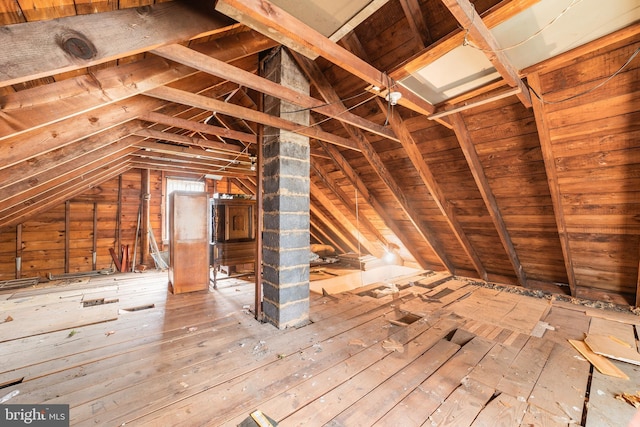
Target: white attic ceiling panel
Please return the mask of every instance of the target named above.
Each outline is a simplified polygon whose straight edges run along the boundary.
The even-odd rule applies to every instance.
[[[514,66],[521,70],[618,30],[640,20],[640,0],[617,0],[604,2],[600,0],[543,0],[533,6],[492,29],[493,34],[504,49],[518,44],[544,28],[540,34],[519,46],[505,51]],[[569,7],[561,17],[562,12]]]
[[[632,24],[640,20],[640,0],[617,0],[606,2],[599,0],[542,0],[533,6],[492,29],[492,33],[503,48],[517,45],[538,32],[540,33],[527,42],[504,51],[513,65],[520,70],[550,58]],[[484,52],[469,46],[459,46],[447,54],[402,80],[401,84],[433,104],[437,104],[458,95],[486,84],[498,77],[488,60]]]
[[[465,92],[486,84],[500,77],[495,69],[484,53],[469,46],[459,46],[432,63],[422,68],[407,78],[402,80],[401,84],[433,104],[437,104]]]
[[[272,0],[273,3],[301,21],[332,40],[336,41],[363,21],[389,0]]]

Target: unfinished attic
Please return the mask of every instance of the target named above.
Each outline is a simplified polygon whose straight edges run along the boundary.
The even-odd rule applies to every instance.
[[[76,1],[13,0],[0,2],[0,407],[0,425],[33,409],[56,408],[66,425],[83,426],[322,426],[638,426],[640,281],[640,3],[632,0],[486,0],[358,0]]]

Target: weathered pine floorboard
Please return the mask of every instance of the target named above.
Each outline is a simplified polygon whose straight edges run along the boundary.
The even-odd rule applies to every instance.
[[[310,294],[310,325],[296,329],[280,330],[253,320],[253,283],[237,279],[221,281],[218,290],[176,295],[168,293],[166,272],[151,272],[94,277],[87,281],[57,286],[48,291],[23,289],[1,292],[10,311],[1,315],[19,319],[41,301],[53,305],[68,297],[116,299],[117,320],[73,327],[73,319],[63,316],[56,321],[67,329],[55,329],[56,320],[48,319],[54,331],[0,342],[0,397],[18,389],[19,393],[7,403],[65,403],[71,406],[71,424],[81,426],[147,425],[152,426],[236,426],[257,408],[284,426],[434,426],[625,425],[636,410],[615,398],[615,393],[635,393],[640,380],[640,367],[614,362],[629,375],[630,381],[602,376],[567,343],[602,325],[627,331],[640,322],[634,317],[600,315],[594,311],[515,294],[500,294],[459,277],[455,278],[440,273],[399,279],[400,294],[378,297],[358,295],[359,290],[328,296]],[[539,320],[553,327],[540,338],[528,335]],[[394,340],[404,351],[387,351],[382,342]],[[397,323],[410,312],[417,320],[403,327]],[[481,302],[488,294],[496,297],[483,306]]]

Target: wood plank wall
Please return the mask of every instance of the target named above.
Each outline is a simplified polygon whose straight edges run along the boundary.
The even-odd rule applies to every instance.
[[[69,272],[81,272],[93,270],[93,241],[94,205],[97,209],[97,257],[96,270],[110,268],[113,264],[108,248],[114,248],[120,255],[119,245],[128,245],[130,256],[133,257],[138,216],[138,212],[141,206],[141,170],[133,169],[124,173],[117,178],[104,182],[69,202]],[[64,203],[48,211],[37,215],[22,224],[22,277],[47,277],[48,272],[55,275],[65,273],[65,209]],[[163,245],[164,225],[163,221],[165,177],[161,171],[150,171],[150,224],[161,251],[168,250],[168,245]],[[0,227],[0,280],[8,280],[16,278],[16,227]],[[207,190],[211,195],[216,192],[235,193],[244,193],[232,180],[225,178],[219,181],[206,180]],[[145,260],[140,259],[142,249],[138,245],[138,262],[154,268],[153,258],[149,255]],[[120,200],[120,221],[118,222],[118,204]],[[171,173],[170,177],[179,176]]]
[[[524,107],[516,97],[510,97],[468,111],[463,115],[475,147],[522,265],[529,279],[546,282],[567,283],[567,278],[546,175],[533,111]],[[513,271],[508,263],[503,266]]]
[[[608,299],[608,293],[627,295],[628,303],[633,303],[637,285],[640,241],[640,174],[640,60],[633,60],[627,68],[604,86],[581,96],[569,99],[602,83],[626,62],[638,47],[638,38],[630,38],[575,59],[551,71],[540,73],[541,97],[553,103],[544,103],[543,109],[547,119],[554,165],[558,178],[558,188],[562,202],[560,207],[567,225],[570,251],[575,270],[577,295],[589,298]]]
[[[97,246],[97,269],[109,268],[112,264],[109,248],[117,249],[118,224],[117,220],[120,178],[115,178],[95,187],[69,202],[69,246],[68,250],[69,272],[93,271],[93,240],[94,206],[97,210],[96,242]],[[65,273],[66,211],[65,204],[63,203],[48,211],[39,214],[23,223],[21,235],[22,277],[46,277],[48,273],[55,275]],[[130,246],[131,255],[133,254],[134,238],[137,222],[138,207],[140,203],[141,171],[134,169],[121,175],[122,189],[120,197],[122,204],[120,243]],[[16,278],[16,227],[0,227],[0,280],[8,280]],[[151,172],[150,222],[157,239],[161,242],[161,214],[163,193],[162,176],[160,172]],[[153,260],[149,258],[144,262],[153,267]]]

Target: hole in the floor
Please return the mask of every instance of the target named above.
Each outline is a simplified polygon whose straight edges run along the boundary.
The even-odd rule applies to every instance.
[[[7,381],[3,383],[0,383],[0,389],[6,388],[15,385],[23,383],[24,377],[22,377],[17,379]]]
[[[496,391],[490,398],[486,403],[485,406],[486,406],[501,395],[503,393],[499,391]]]
[[[124,311],[132,312],[144,310],[154,308],[155,306],[155,304],[151,303],[153,304],[148,304],[132,307],[127,308],[123,308]]]
[[[432,299],[439,299],[448,295],[454,292],[455,291],[449,288],[445,288],[433,295],[429,295],[429,298]]]
[[[581,423],[580,425],[584,426],[586,425],[589,402],[590,396],[590,391],[593,377],[594,367],[593,365],[590,365],[590,369],[586,387],[583,406]]]
[[[84,300],[83,303],[83,307],[90,307],[94,306],[107,304],[116,303],[120,300],[118,299],[114,299],[108,300],[104,298],[98,298],[96,299]]]
[[[393,323],[403,326],[409,325],[421,319],[422,317],[418,315],[411,313],[407,313],[399,319],[395,319]]]
[[[447,340],[462,347],[472,340],[476,335],[464,329],[458,328],[450,332],[445,338]]]

